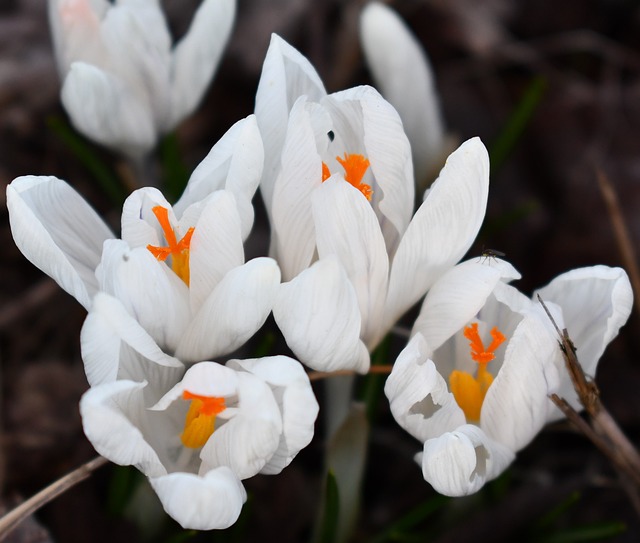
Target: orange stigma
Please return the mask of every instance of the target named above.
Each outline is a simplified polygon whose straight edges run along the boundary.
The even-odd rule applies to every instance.
[[[370,165],[370,161],[360,154],[347,154],[345,151],[344,158],[337,156],[336,159],[342,166],[345,172],[344,179],[357,189],[371,202],[373,191],[370,186],[362,181],[365,174]],[[327,165],[323,161],[322,166],[322,180],[323,182],[330,177],[331,173]]]
[[[481,408],[487,392],[493,381],[493,377],[488,371],[486,367],[488,363],[495,359],[495,350],[507,339],[495,326],[491,331],[492,341],[486,349],[478,333],[478,322],[464,328],[464,335],[470,342],[471,358],[478,363],[477,373],[475,377],[465,371],[453,370],[449,377],[450,389],[456,401],[463,411],[468,421],[477,423],[480,419]]]
[[[214,397],[198,395],[185,390],[182,396],[183,400],[191,400],[191,404],[185,419],[184,431],[181,435],[181,440],[184,446],[190,448],[198,448],[203,446],[214,432],[216,416],[226,409],[225,400],[223,397]]]
[[[160,261],[165,261],[170,255],[172,258],[171,267],[174,272],[189,286],[189,252],[191,239],[194,231],[194,227],[189,228],[185,235],[178,242],[175,232],[171,226],[169,219],[167,208],[160,206],[156,206],[151,209],[158,221],[163,231],[168,246],[164,247],[158,247],[147,244],[147,249]]]

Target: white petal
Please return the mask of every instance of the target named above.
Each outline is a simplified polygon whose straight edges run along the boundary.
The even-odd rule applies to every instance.
[[[201,474],[215,467],[226,465],[242,480],[258,473],[271,458],[278,448],[282,431],[282,418],[272,391],[265,382],[245,372],[238,372],[238,400],[237,413],[213,433],[201,451],[202,464]]]
[[[238,394],[239,381],[237,372],[225,366],[215,362],[200,362],[187,370],[182,380],[173,386],[151,409],[159,411],[165,410],[175,401],[182,398],[184,390],[196,395],[215,397],[230,397]]]
[[[49,8],[49,22],[54,45],[54,50],[60,76],[64,78],[72,62],[76,60],[81,60],[93,63],[98,63],[104,60],[107,53],[100,35],[100,24],[107,11],[112,7],[108,0],[52,0],[48,2]]]
[[[198,530],[226,529],[236,522],[247,496],[242,484],[235,474],[225,466],[207,472],[204,476],[178,472],[148,479],[161,501],[166,512],[185,529]]]
[[[170,372],[180,371],[183,366],[180,361],[163,353],[151,337],[127,311],[118,300],[104,293],[98,293],[83,326],[80,339],[83,360],[88,381],[91,386],[112,381],[118,378],[132,378],[139,375],[141,368],[127,367],[120,355],[123,344],[129,346],[145,360],[144,373],[148,374],[173,368]]]
[[[390,403],[390,409],[396,421],[407,431],[422,442],[458,428],[466,422],[465,416],[448,389],[445,381],[439,373],[430,357],[429,347],[421,334],[416,334],[399,355],[385,384],[385,393]]]
[[[312,200],[319,258],[335,254],[344,268],[356,292],[362,320],[362,330],[360,335],[369,349],[373,349],[385,331],[381,328],[386,294],[389,263],[384,240],[375,214],[363,194],[338,175],[334,175],[323,183],[313,194]]]
[[[189,208],[185,215],[193,208],[198,206],[202,208],[196,223],[190,245],[189,261],[190,275],[189,292],[192,313],[196,313],[227,273],[244,263],[244,250],[242,242],[241,221],[236,204],[236,200],[230,192],[225,190],[221,190],[214,193],[201,205],[195,204]]]
[[[370,160],[371,168],[375,181],[371,203],[374,209],[379,209],[379,221],[390,253],[394,252],[411,219],[414,203],[414,192],[415,188],[410,145],[403,128],[401,120],[394,108],[372,87],[362,86],[329,95],[322,103],[329,109],[335,124],[335,133],[342,138],[343,150],[351,153],[362,152]]]
[[[373,2],[366,5],[361,14],[360,27],[360,36],[366,60],[377,86],[383,95],[396,109],[402,119],[404,129],[411,143],[416,180],[419,185],[423,184],[441,156],[444,145],[444,130],[439,101],[435,87],[433,73],[425,52],[402,19],[390,8],[379,2]]]
[[[522,320],[509,340],[502,365],[487,393],[481,411],[481,426],[488,436],[515,452],[527,445],[546,423],[552,406],[548,396],[557,389],[559,382],[558,368],[553,364],[558,347],[556,340],[537,314],[529,314]]]
[[[478,491],[485,483],[501,474],[513,460],[514,456],[513,452],[488,438],[477,426],[465,425],[452,432],[448,432],[437,438],[431,439],[425,442],[421,460],[423,475],[426,481],[430,483],[437,492],[449,496],[464,496]]]
[[[280,157],[285,138],[289,112],[297,99],[304,94],[311,101],[317,101],[326,94],[322,81],[313,67],[304,56],[274,33],[264,62],[256,96],[255,113],[265,146],[265,164],[261,190],[268,212],[271,211],[275,178],[280,164]]]
[[[145,415],[145,407],[143,401],[143,390],[146,384],[122,380],[93,387],[81,397],[80,408],[84,432],[98,453],[119,465],[133,465],[148,476],[158,476],[167,473],[156,453],[145,439],[138,426]]]
[[[15,243],[28,260],[54,279],[64,290],[73,295],[87,310],[98,287],[94,272],[100,260],[103,242],[113,237],[111,231],[92,208],[66,183],[54,177],[25,176],[15,179],[7,188],[7,204],[12,233]]]
[[[131,248],[144,247],[148,245],[159,246],[163,243],[164,235],[161,227],[152,209],[157,206],[167,209],[169,213],[169,219],[172,225],[177,224],[177,218],[169,203],[160,191],[153,187],[146,187],[133,191],[124,202],[121,220],[121,237]]]
[[[135,158],[147,153],[155,145],[156,135],[152,113],[149,108],[128,90],[124,82],[94,66],[79,62],[73,63],[62,88],[61,100],[75,128],[93,140]]]
[[[127,243],[121,240],[109,240],[105,242],[102,261],[95,273],[100,282],[100,290],[118,299],[128,311],[154,340],[159,345],[171,352],[175,350],[182,334],[190,319],[190,313],[188,301],[189,289],[181,279],[164,263],[159,261],[145,248],[130,249]]]
[[[276,255],[282,269],[284,280],[290,280],[310,265],[315,253],[315,230],[311,208],[311,193],[322,183],[322,162],[317,150],[315,137],[311,119],[311,105],[304,96],[297,100],[291,111],[282,156],[282,167],[275,182],[271,217],[275,240]]]
[[[616,337],[621,326],[625,324],[631,312],[633,301],[633,293],[626,272],[620,268],[612,268],[602,265],[572,270],[555,278],[550,284],[535,292],[533,298],[536,302],[538,293],[543,300],[553,302],[561,307],[566,327],[573,342],[577,349],[577,356],[586,374],[593,377],[596,371],[596,366],[608,343]],[[568,400],[575,400],[575,394],[567,379],[560,392]]]
[[[435,281],[461,258],[472,244],[484,218],[488,194],[489,168],[488,154],[484,146],[477,137],[462,144],[459,149],[450,155],[440,175],[431,188],[427,197],[416,213],[402,239],[393,261],[390,275],[386,314],[390,325],[423,296]]]
[[[425,338],[429,346],[435,351],[449,338],[464,327],[479,311],[484,305],[500,280],[509,279],[518,272],[505,262],[505,270],[486,265],[477,258],[472,259],[453,267],[434,283],[424,300],[418,317],[415,322],[412,333],[420,332]]]
[[[267,474],[277,474],[292,461],[299,451],[310,443],[314,433],[314,423],[317,417],[319,407],[309,381],[308,376],[298,361],[284,356],[273,356],[259,359],[241,360],[230,360],[226,366],[246,371],[265,381],[272,388],[281,413],[283,422],[283,430],[278,447],[273,456],[260,472]]]
[[[158,1],[121,0],[107,13],[101,25],[101,35],[109,54],[109,59],[95,64],[123,81],[132,95],[150,109],[156,133],[166,131],[171,108],[169,80],[171,69],[171,36],[163,13]]]
[[[176,46],[173,52],[171,100],[171,119],[166,129],[170,130],[197,107],[218,66],[222,53],[230,35],[235,16],[236,0],[206,0],[198,7],[188,32]]]
[[[280,282],[280,272],[274,260],[262,257],[254,259],[228,273],[219,283],[193,319],[191,324],[183,336],[176,352],[178,358],[187,362],[212,359],[223,354],[229,353],[242,345],[262,326],[272,309]]]
[[[257,189],[261,177],[264,159],[263,145],[255,116],[250,116],[234,124],[212,148],[210,152],[196,168],[192,174],[183,194],[173,208],[178,217],[192,204],[205,198],[215,190],[226,189],[233,193],[242,221],[242,235],[245,240],[252,227],[254,215],[251,201]]]
[[[289,346],[305,365],[320,371],[335,371],[341,369],[349,369],[364,373],[368,370],[370,362],[367,350],[360,339],[361,319],[356,294],[343,269],[336,258],[324,258],[314,264],[291,281],[281,285],[273,310],[274,317]]]

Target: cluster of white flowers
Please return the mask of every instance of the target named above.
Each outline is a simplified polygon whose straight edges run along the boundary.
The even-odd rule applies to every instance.
[[[485,215],[489,184],[489,155],[479,138],[470,139],[453,152],[414,212],[416,166],[422,179],[428,167],[418,160],[441,145],[442,128],[437,107],[412,128],[411,144],[397,110],[372,87],[362,86],[329,95],[310,61],[279,37],[273,35],[257,91],[255,114],[235,123],[194,171],[182,197],[172,206],[156,188],[135,190],[123,205],[120,239],[70,186],[55,177],[26,176],[15,179],[6,190],[13,238],[24,255],[79,301],[89,311],[81,333],[82,355],[90,387],[80,404],[85,433],[99,453],[117,464],[137,466],[148,478],[168,513],[184,527],[199,529],[225,528],[234,523],[247,496],[241,481],[260,473],[277,474],[312,440],[318,405],[302,364],[320,371],[369,371],[370,353],[405,312],[424,297],[409,343],[397,358],[385,389],[396,422],[424,444],[418,458],[425,478],[438,492],[455,496],[474,492],[501,472],[546,423],[561,416],[547,396],[557,392],[578,408],[550,322],[539,305],[508,284],[520,276],[509,263],[485,256],[457,264],[473,243]],[[62,99],[75,125],[94,139],[134,156],[148,151],[158,137],[193,109],[215,68],[233,18],[233,1],[204,0],[188,34],[173,51],[157,1],[50,0],[52,25],[61,72],[65,75]],[[560,325],[568,328],[586,372],[593,375],[600,355],[630,315],[632,292],[622,269],[596,266],[567,272],[539,291]],[[412,50],[408,62],[424,65],[407,30],[387,8],[372,4],[363,14],[363,40],[376,77],[381,78],[398,64],[388,53]],[[238,349],[261,328],[271,312],[297,360],[284,356],[217,361]],[[266,205],[272,233],[270,255],[245,262],[243,245],[253,225],[252,198],[259,186]],[[392,103],[402,103],[407,88],[382,85]],[[370,38],[382,28],[394,30],[385,40],[398,39],[398,48]],[[426,67],[421,90],[433,94],[431,78]]]

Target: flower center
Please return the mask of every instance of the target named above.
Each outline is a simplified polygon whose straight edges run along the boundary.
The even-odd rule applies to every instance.
[[[147,249],[160,261],[166,261],[169,256],[171,256],[171,268],[188,286],[190,277],[189,268],[189,253],[191,238],[194,231],[194,227],[189,228],[185,235],[178,241],[175,232],[171,226],[168,215],[167,208],[160,206],[156,206],[151,209],[158,221],[163,231],[168,246],[164,247],[158,247],[147,244]]]
[[[184,446],[190,448],[198,448],[203,446],[214,432],[216,416],[226,409],[225,400],[223,397],[213,397],[197,395],[185,390],[182,397],[185,400],[192,400],[185,419],[184,431],[181,435],[181,440]]]
[[[360,154],[347,154],[345,151],[344,158],[337,156],[336,159],[341,165],[345,171],[344,179],[356,188],[371,202],[373,191],[370,186],[361,181],[370,165],[370,161]],[[327,165],[323,161],[322,166],[322,180],[323,182],[330,177],[331,173]]]
[[[490,333],[493,339],[489,346],[485,348],[478,332],[478,322],[464,328],[464,335],[470,342],[471,358],[479,364],[475,377],[465,371],[454,370],[449,377],[450,389],[456,401],[465,414],[468,421],[476,422],[480,420],[481,407],[487,392],[493,381],[493,376],[487,371],[487,364],[495,358],[495,350],[507,339],[495,326]]]

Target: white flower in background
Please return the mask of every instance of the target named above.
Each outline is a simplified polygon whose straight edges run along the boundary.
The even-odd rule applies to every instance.
[[[134,191],[124,204],[122,216],[122,239],[116,239],[102,220],[72,188],[58,178],[29,176],[16,179],[7,187],[7,203],[15,243],[30,261],[54,279],[89,310],[96,292],[103,291],[114,296],[112,306],[117,318],[88,317],[81,337],[83,350],[119,349],[119,343],[105,339],[123,324],[125,316],[140,323],[148,336],[166,352],[176,356],[182,362],[194,362],[209,359],[235,350],[257,331],[270,313],[280,280],[279,268],[271,258],[258,258],[244,263],[243,241],[249,233],[253,220],[251,201],[262,171],[262,145],[254,118],[250,117],[233,126],[195,170],[181,199],[172,207],[157,189],[147,188]],[[121,377],[117,367],[87,364],[85,358],[85,368],[91,385]],[[128,351],[122,357],[134,355]]]
[[[487,152],[478,138],[470,140],[453,153],[418,211],[412,217],[414,190],[410,149],[399,115],[372,87],[359,87],[327,95],[318,76],[306,58],[280,38],[274,35],[264,65],[256,99],[256,114],[265,145],[266,160],[261,189],[271,221],[272,233],[271,254],[280,262],[284,280],[273,314],[290,347],[304,363],[317,370],[353,369],[367,372],[370,352],[401,315],[423,296],[434,281],[461,258],[473,242],[485,214],[489,173]]]
[[[120,465],[134,465],[147,476],[168,514],[185,528],[205,530],[228,527],[236,521],[246,497],[241,481],[258,473],[277,474],[312,440],[318,407],[306,373],[296,360],[283,356],[246,360],[231,360],[224,365],[213,362],[199,362],[187,370],[157,366],[158,358],[152,354],[144,364],[156,369],[145,374],[145,381],[119,380],[98,385],[86,392],[80,403],[84,431],[99,454]],[[140,353],[148,350],[143,331],[134,321],[132,330],[124,329],[120,339],[129,349]],[[109,296],[100,292],[90,313],[104,313],[108,306]],[[110,365],[122,365],[118,352],[111,351]]]
[[[505,283],[520,276],[506,261],[474,259],[456,266],[435,283],[427,295],[413,331],[415,335],[397,359],[385,388],[393,416],[401,426],[424,444],[423,452],[418,457],[426,481],[442,494],[456,496],[473,493],[505,470],[517,452],[528,444],[545,424],[562,416],[548,396],[555,392],[569,400],[576,409],[579,405],[564,366],[555,331],[536,298],[530,299]],[[596,266],[571,271],[558,277],[539,292],[560,327],[566,326],[578,350],[578,356],[586,372],[593,375],[599,357],[629,316],[632,302],[632,292],[626,273],[618,268]]]
[[[378,2],[371,2],[363,8],[360,20],[360,38],[364,54],[376,85],[384,96],[398,112],[411,145],[417,187],[424,189],[435,175],[446,155],[447,144],[439,99],[435,86],[433,72],[425,51],[405,23],[394,10]]]
[[[137,159],[149,152],[161,135],[170,131],[197,107],[218,65],[222,52],[230,34],[235,14],[235,0],[203,0],[186,35],[174,46],[158,0],[117,0],[113,3],[107,0],[49,0],[49,17],[58,69],[63,81],[62,102],[76,129],[97,142]]]

